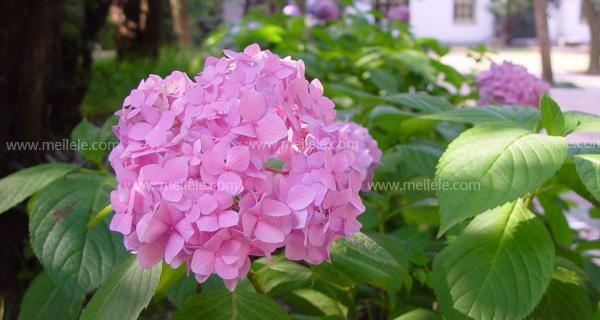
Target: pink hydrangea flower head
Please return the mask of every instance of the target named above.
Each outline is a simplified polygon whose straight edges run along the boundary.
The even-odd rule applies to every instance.
[[[283,7],[282,11],[284,15],[297,17],[302,15],[302,13],[298,5],[294,4],[288,4]]]
[[[386,15],[387,19],[391,21],[400,21],[407,24],[410,22],[410,10],[408,6],[406,5],[397,5],[388,10],[387,14]]]
[[[317,19],[321,21],[335,20],[339,17],[340,13],[339,7],[334,1],[330,0],[317,0],[309,7],[308,11]]]
[[[547,83],[530,74],[525,67],[505,61],[501,64],[492,64],[490,69],[481,73],[477,77],[477,82],[480,96],[479,103],[483,105],[498,104],[505,104],[512,105],[516,104],[537,107],[542,94],[549,91],[550,87]]]
[[[233,291],[239,279],[246,276],[250,266],[250,257],[269,256],[278,248],[284,248],[289,259],[318,263],[328,259],[329,244],[337,238],[350,235],[361,228],[356,218],[365,210],[359,194],[382,155],[376,143],[364,128],[348,122],[334,122],[336,114],[333,102],[323,95],[323,87],[318,80],[306,81],[303,62],[280,57],[253,44],[240,52],[226,50],[223,58],[207,57],[204,68],[193,80],[183,73],[177,71],[166,77],[151,76],[132,91],[117,114],[119,121],[114,130],[120,142],[108,157],[119,183],[110,198],[115,212],[109,228],[125,235],[125,247],[137,255],[141,267],[150,267],[163,260],[175,268],[184,262],[200,283],[214,273],[224,280],[226,286]]]

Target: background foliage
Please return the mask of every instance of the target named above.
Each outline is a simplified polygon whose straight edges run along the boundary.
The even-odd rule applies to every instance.
[[[107,196],[116,183],[106,162],[107,150],[81,151],[73,164],[55,162],[21,170],[0,180],[0,212],[17,205],[27,211],[29,222],[29,243],[35,264],[18,275],[30,283],[19,306],[6,306],[21,319],[214,319],[546,319],[590,319],[597,317],[600,292],[600,270],[590,250],[599,248],[600,243],[569,228],[566,212],[578,205],[564,194],[576,194],[592,204],[591,215],[597,217],[600,198],[600,158],[596,149],[568,144],[564,136],[577,131],[600,131],[600,118],[576,112],[562,112],[551,98],[543,97],[539,110],[521,106],[471,106],[477,95],[472,75],[464,75],[439,60],[449,50],[433,39],[414,37],[402,22],[375,24],[363,16],[347,14],[343,19],[308,26],[305,17],[263,16],[255,12],[245,17],[238,28],[224,25],[206,36],[202,49],[163,48],[157,59],[143,58],[127,61],[104,58],[94,59],[90,89],[82,102],[85,119],[71,132],[72,141],[109,142],[115,139],[110,130],[115,118],[99,121],[120,107],[123,96],[150,72],[164,75],[177,68],[192,76],[200,70],[205,54],[218,54],[223,47],[240,49],[254,42],[279,54],[304,59],[309,77],[319,77],[342,115],[368,127],[385,154],[376,174],[372,191],[362,195],[368,210],[359,217],[364,229],[352,239],[341,239],[331,247],[331,262],[315,266],[285,260],[282,253],[253,261],[250,276],[231,294],[217,278],[200,285],[181,268],[174,270],[165,264],[144,271],[122,246],[122,239],[106,227],[111,215]],[[440,183],[450,183],[448,190]]]

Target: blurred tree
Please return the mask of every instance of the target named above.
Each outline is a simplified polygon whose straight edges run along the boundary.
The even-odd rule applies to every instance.
[[[549,83],[553,83],[553,75],[551,61],[550,41],[548,32],[547,15],[548,0],[533,0],[534,13],[537,37],[541,55],[542,65],[542,78]]]
[[[168,6],[168,0],[115,0],[114,6],[111,10],[111,17],[114,23],[118,24],[117,32],[115,36],[115,43],[117,47],[117,55],[119,59],[143,56],[157,57],[160,48],[162,36],[162,26],[163,10],[165,6]]]
[[[514,35],[515,29],[524,12],[531,7],[531,1],[527,0],[493,0],[489,5],[488,9],[493,13],[499,26],[499,31],[502,42],[505,45],[511,45]]]
[[[41,161],[39,152],[34,150],[7,152],[5,141],[40,141],[65,137],[80,120],[79,108],[89,82],[93,46],[99,31],[106,19],[109,0],[25,0],[21,1],[2,1],[0,5],[0,18],[1,42],[0,57],[3,62],[0,67],[0,104],[4,112],[0,125],[0,139],[2,154],[0,158],[0,172],[5,173],[10,170],[9,165],[10,161],[16,161],[16,166],[29,165]]]
[[[185,0],[170,0],[171,10],[172,17],[173,21],[174,30],[177,35],[178,40],[178,44],[182,47],[187,47],[191,46],[192,41],[191,37],[191,33],[189,19],[187,1]]]
[[[588,73],[595,74],[600,73],[600,0],[583,0],[583,9],[585,14],[585,18],[589,26],[590,32],[590,60],[588,68]]]

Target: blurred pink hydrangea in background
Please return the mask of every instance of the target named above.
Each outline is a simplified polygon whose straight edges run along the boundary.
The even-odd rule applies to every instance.
[[[289,16],[301,16],[302,14],[302,13],[299,7],[295,4],[288,4],[284,6],[282,10],[283,14]]]
[[[329,0],[317,0],[308,8],[308,12],[314,16],[318,20],[323,21],[334,20],[338,18],[340,14],[340,11],[337,4],[333,1]]]
[[[337,238],[351,235],[362,227],[356,217],[365,210],[358,192],[365,187],[381,157],[381,151],[366,129],[354,123],[334,121],[336,114],[333,102],[323,95],[323,88],[318,79],[309,82],[305,79],[303,62],[280,57],[253,44],[240,52],[225,50],[224,58],[208,57],[203,70],[192,80],[178,70],[163,79],[153,75],[139,84],[124,101],[115,131],[120,143],[111,153],[109,159],[118,179],[118,188],[111,193],[111,202],[115,212],[109,228],[125,235],[125,247],[138,255],[140,266],[148,268],[164,260],[174,268],[185,262],[200,283],[216,273],[231,291],[239,279],[245,277],[250,267],[250,256],[270,256],[277,248],[285,248],[286,258],[316,264],[329,259],[328,246]]]
[[[505,60],[502,64],[492,64],[490,70],[482,72],[477,76],[477,83],[480,97],[479,104],[484,105],[502,104],[513,105],[524,105],[537,107],[542,94],[548,92],[551,87],[547,83],[530,74],[524,66],[514,64]]]
[[[388,10],[388,11],[386,16],[388,20],[393,21],[400,21],[407,24],[410,22],[410,10],[408,6],[406,5],[397,5]]]

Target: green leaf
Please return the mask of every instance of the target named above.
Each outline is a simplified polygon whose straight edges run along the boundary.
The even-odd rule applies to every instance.
[[[561,281],[557,279],[552,279],[547,290],[539,304],[528,319],[533,320],[559,320],[570,319],[585,320],[592,319],[592,308],[588,297],[585,290],[581,287],[572,283]]]
[[[540,300],[551,278],[554,267],[554,247],[551,239],[542,223],[518,200],[496,209],[490,210],[476,217],[456,240],[438,254],[433,263],[433,283],[443,315],[450,319],[504,319],[511,320],[522,319],[530,313]]]
[[[439,97],[422,94],[406,94],[400,94],[392,95],[381,97],[381,99],[390,103],[409,108],[418,111],[425,113],[437,113],[450,110],[454,108],[448,101],[444,99]]]
[[[398,317],[394,318],[394,320],[435,320],[437,319],[436,315],[433,311],[425,309],[417,309],[410,311]]]
[[[569,188],[585,199],[593,204],[597,207],[600,207],[600,201],[595,198],[588,190],[580,178],[580,176],[577,171],[574,159],[568,159],[563,165],[557,173],[556,178],[559,183]]]
[[[306,267],[298,263],[284,259],[283,255],[273,257],[271,262],[268,262],[266,258],[262,258],[255,260],[252,264],[252,269],[257,280],[264,289],[269,295],[272,295],[282,291],[287,291],[298,288],[310,282],[311,280],[311,271]]]
[[[569,133],[580,132],[600,132],[600,117],[592,114],[582,112],[574,111],[568,111],[564,112],[565,124],[565,132]]]
[[[316,308],[321,314],[328,316],[341,316],[346,317],[348,308],[339,301],[321,292],[314,289],[307,288],[304,288],[293,291],[292,294],[306,301]]]
[[[71,139],[77,146],[77,151],[87,160],[95,164],[100,163],[105,155],[107,150],[103,150],[100,147],[100,135],[101,129],[91,123],[84,118],[74,129],[71,135]]]
[[[353,240],[349,240],[345,238],[340,238],[332,244],[330,249],[331,265],[335,268],[339,269],[342,273],[360,283],[368,283],[377,287],[388,289],[398,289],[401,285],[405,272],[402,267],[393,256],[374,240],[362,233],[356,233]]]
[[[600,201],[600,154],[589,154],[587,155],[579,155],[575,156],[575,162],[577,171],[581,180],[586,187],[596,200]]]
[[[416,74],[420,75],[426,79],[430,82],[435,82],[435,75],[436,71],[430,63],[431,58],[421,51],[417,50],[410,49],[406,49],[401,51],[391,55],[389,57],[400,62],[408,69]]]
[[[562,200],[558,197],[550,195],[541,194],[537,197],[544,210],[544,216],[556,241],[565,245],[569,245],[572,243],[574,234],[570,227],[563,211],[565,211],[561,205]]]
[[[480,124],[491,123],[503,123],[509,125],[530,129],[535,128],[540,119],[540,114],[533,108],[525,106],[511,105],[505,106],[489,106],[469,107],[431,114],[421,116],[421,118],[441,120],[462,123]]]
[[[180,306],[175,315],[174,320],[191,320],[195,319],[199,320],[212,319],[217,320],[221,319],[240,320],[280,320],[289,319],[286,313],[281,306],[267,296],[243,290],[238,290],[234,292],[230,292],[224,289],[221,289],[194,296],[188,299]]]
[[[0,180],[0,213],[3,213],[45,187],[51,183],[78,168],[77,166],[63,163],[48,163],[24,169],[9,175]]]
[[[550,136],[551,135],[558,136],[562,136],[566,133],[565,128],[565,119],[562,113],[558,104],[551,98],[548,95],[544,94],[540,101],[540,108],[542,124]]]
[[[113,189],[115,182],[113,177],[101,174],[89,173],[75,173],[53,183],[35,195],[31,202],[30,217],[30,232],[32,248],[38,258],[51,278],[62,287],[69,296],[75,298],[80,297],[96,287],[112,272],[113,268],[126,254],[122,244],[122,237],[116,233],[110,232],[106,220],[91,228],[86,227],[92,216],[108,203],[108,193]]]
[[[389,72],[383,69],[372,69],[368,71],[370,75],[369,79],[378,89],[383,91],[388,94],[392,94],[397,92],[398,84],[396,77]]]
[[[415,116],[414,114],[404,111],[392,106],[382,105],[374,108],[369,114],[369,118],[370,126],[376,125],[388,131],[394,132],[401,130],[399,124]]]
[[[160,279],[161,267],[160,263],[149,269],[142,269],[139,265],[135,256],[130,256],[121,263],[111,274],[104,284],[101,285],[83,311],[80,320],[95,319],[137,319],[140,313],[149,303],[154,293]]]
[[[460,221],[523,196],[537,187],[555,174],[562,164],[567,154],[567,146],[564,138],[534,134],[527,130],[491,124],[468,129],[451,143],[438,163],[436,178],[444,186],[440,186],[438,193],[442,226],[440,232],[444,232]]]
[[[376,172],[378,176],[384,175],[378,181],[385,178],[386,175],[391,176],[396,180],[399,178],[406,180],[416,177],[427,177],[432,178],[435,174],[435,168],[437,163],[443,152],[442,146],[424,141],[414,141],[408,144],[401,144],[392,149],[387,150],[384,154],[381,163]]]
[[[193,274],[188,275],[184,275],[175,281],[166,291],[166,295],[170,302],[176,306],[180,306],[186,299],[194,295],[198,286],[198,284]]]
[[[76,301],[70,300],[60,287],[51,280],[46,273],[42,272],[32,282],[25,293],[20,308],[19,320],[41,320],[45,319],[49,320],[60,319],[62,320],[77,319],[81,310],[81,305],[82,301]]]

